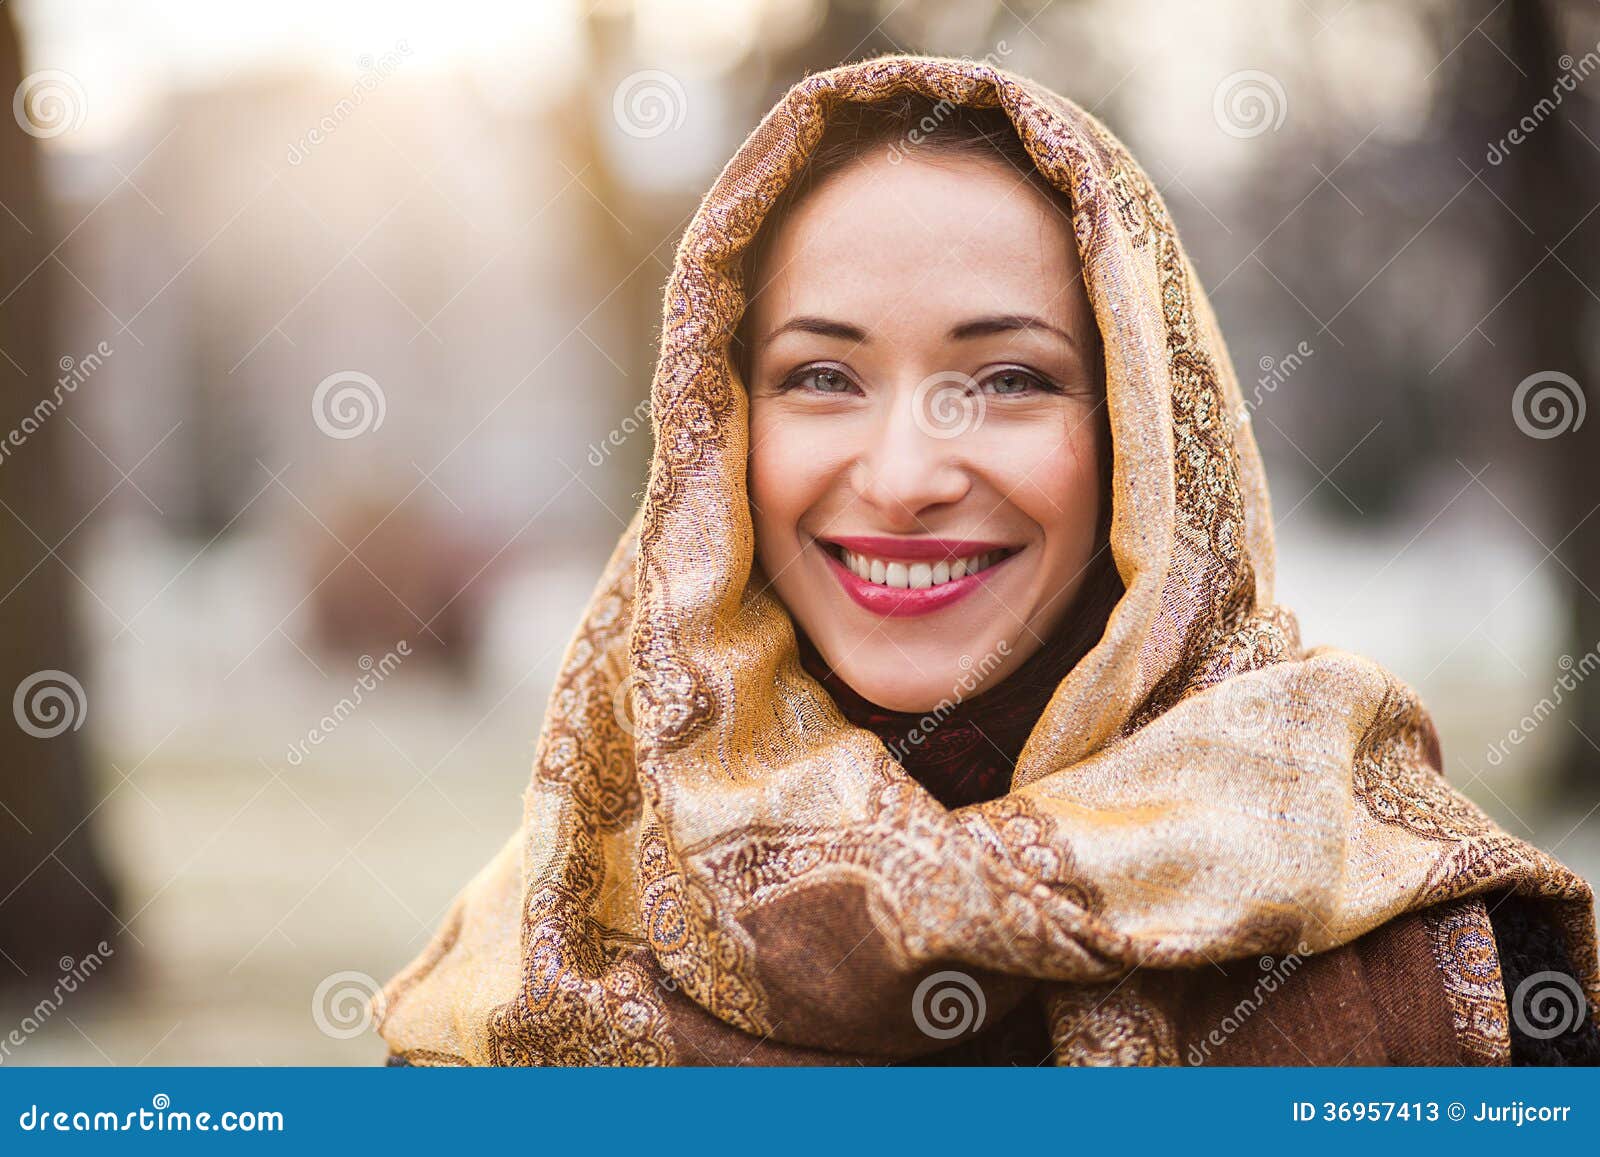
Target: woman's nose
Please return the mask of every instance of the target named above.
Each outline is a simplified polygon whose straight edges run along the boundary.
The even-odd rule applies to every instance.
[[[889,529],[910,533],[919,529],[919,517],[929,508],[957,502],[971,490],[971,480],[961,455],[962,437],[950,435],[949,428],[930,422],[917,406],[920,401],[925,409],[926,401],[907,394],[898,397],[880,418],[873,441],[858,458],[856,488],[863,500],[881,512]]]

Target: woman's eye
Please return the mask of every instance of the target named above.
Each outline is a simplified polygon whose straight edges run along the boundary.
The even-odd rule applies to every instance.
[[[980,385],[984,391],[999,396],[1013,396],[1024,395],[1034,391],[1045,392],[1055,392],[1053,385],[1037,375],[1027,371],[1011,369],[996,372],[981,380]]]
[[[790,377],[785,384],[784,389],[799,389],[822,394],[847,394],[854,391],[854,383],[841,371],[826,367],[816,367],[801,371]]]

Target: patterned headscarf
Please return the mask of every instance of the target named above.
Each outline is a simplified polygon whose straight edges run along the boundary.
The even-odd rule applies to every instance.
[[[1036,999],[1060,1060],[1178,1060],[1172,994],[1195,986],[1147,981],[1264,954],[1331,952],[1405,914],[1497,891],[1544,900],[1590,1002],[1600,1002],[1591,888],[1552,857],[1507,834],[1443,779],[1435,730],[1412,690],[1372,662],[1332,649],[1303,650],[1292,614],[1274,603],[1272,522],[1260,459],[1224,341],[1159,195],[1119,142],[1083,109],[1025,79],[980,62],[893,55],[807,76],[774,107],[719,176],[682,238],[668,285],[652,400],[656,441],[646,497],[607,566],[567,650],[548,707],[519,831],[459,896],[432,942],[381,994],[381,1031],[397,1056],[416,1063],[823,1063],[919,1056],[948,1045],[951,998],[993,1021]],[[804,163],[834,105],[910,93],[963,106],[1003,108],[1043,176],[1069,197],[1085,282],[1102,337],[1114,456],[1111,546],[1125,589],[1098,643],[1059,682],[1021,751],[1008,794],[948,811],[896,763],[877,736],[851,724],[801,663],[789,613],[752,575],[754,538],[746,490],[748,400],[728,353],[745,301],[739,261],[777,195]]]

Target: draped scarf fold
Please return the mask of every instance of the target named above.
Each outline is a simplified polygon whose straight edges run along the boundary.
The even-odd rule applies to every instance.
[[[1445,780],[1434,726],[1412,690],[1376,664],[1338,650],[1302,647],[1292,614],[1273,602],[1273,524],[1249,416],[1213,314],[1157,191],[1119,142],[1089,114],[1058,95],[986,63],[893,55],[814,74],[794,86],[747,139],[706,196],[676,249],[652,394],[655,446],[645,499],[612,555],[566,652],[547,707],[520,829],[457,898],[431,943],[379,996],[380,1029],[395,1054],[414,1063],[561,1064],[836,1063],[913,1058],[947,1047],[956,1033],[1037,1000],[1057,1060],[1177,1062],[1182,1008],[1211,969],[1263,955],[1331,953],[1398,918],[1502,892],[1540,901],[1560,931],[1587,1001],[1600,1006],[1592,891],[1551,855],[1508,835]],[[1102,334],[1113,454],[1111,549],[1125,589],[1098,643],[1059,679],[1020,750],[1008,793],[950,810],[905,771],[877,735],[851,723],[800,660],[794,624],[758,575],[746,489],[748,402],[728,352],[744,303],[739,261],[775,198],[804,162],[834,105],[910,92],[957,105],[1003,108],[1042,174],[1069,197],[1087,290]]]

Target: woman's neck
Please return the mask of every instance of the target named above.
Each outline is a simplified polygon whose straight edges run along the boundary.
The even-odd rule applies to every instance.
[[[1088,640],[1080,622],[1065,624],[1010,676],[963,699],[958,693],[923,713],[893,711],[872,703],[832,671],[810,640],[797,628],[801,665],[826,688],[848,721],[877,735],[897,761],[948,809],[980,802],[1006,794],[1023,746],[1059,684],[1098,637],[1098,630]]]

